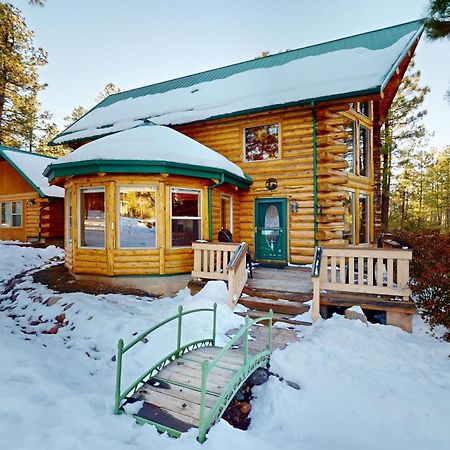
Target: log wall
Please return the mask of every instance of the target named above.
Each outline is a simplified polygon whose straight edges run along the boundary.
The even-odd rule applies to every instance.
[[[254,256],[255,198],[288,198],[289,204],[294,201],[298,203],[298,211],[293,214],[288,206],[288,258],[291,263],[311,263],[314,251],[313,158],[313,135],[311,106],[288,108],[262,113],[184,125],[175,127],[179,131],[220,153],[241,167],[254,180],[249,192],[241,192],[239,218],[240,239],[248,243]],[[344,142],[346,135],[344,124],[346,117],[356,114],[349,110],[348,101],[341,102],[317,104],[318,205],[321,213],[318,217],[318,244],[326,246],[344,246],[349,244],[343,237],[344,224],[343,219],[344,210],[342,202],[349,192],[369,194],[373,217],[373,196],[374,176],[372,163],[369,178],[351,175],[346,171],[347,163],[343,157],[347,148]],[[244,162],[244,128],[279,123],[280,131],[280,158],[262,161]],[[264,183],[269,178],[275,178],[279,182],[276,190],[269,192]],[[366,126],[372,127],[371,122],[362,116]],[[373,219],[370,234],[373,241]],[[368,100],[361,98],[348,100],[357,101]],[[356,202],[356,214],[358,214],[358,202]]]
[[[42,209],[45,214],[41,217],[41,209],[50,201],[46,198],[41,198],[38,194],[29,184],[8,162],[4,160],[0,162],[0,201],[22,201],[22,227],[6,228],[0,227],[0,240],[19,240],[25,242],[47,237],[61,237],[63,234],[62,199],[54,199],[56,204],[46,212],[46,208]],[[59,203],[59,208],[55,206]]]

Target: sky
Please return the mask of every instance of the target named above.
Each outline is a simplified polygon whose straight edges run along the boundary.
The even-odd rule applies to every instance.
[[[48,0],[44,8],[30,6],[27,0],[8,0],[21,10],[29,28],[35,32],[35,44],[44,48],[48,53],[48,64],[40,70],[41,81],[49,85],[40,95],[43,107],[53,113],[53,119],[62,129],[63,119],[78,104],[89,109],[95,105],[95,99],[108,82],[112,82],[122,90],[130,89],[254,58],[263,51],[277,52],[283,49],[292,49],[414,20],[423,16],[429,0],[188,0]],[[424,103],[428,113],[425,119],[426,128],[431,133],[430,144],[439,148],[450,144],[450,104],[444,100],[444,95],[450,84],[450,40],[431,42],[423,36],[416,51],[416,67],[422,72],[422,83],[432,88]]]

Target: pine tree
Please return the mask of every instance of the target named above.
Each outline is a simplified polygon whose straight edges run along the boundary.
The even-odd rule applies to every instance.
[[[87,109],[80,105],[74,107],[70,114],[64,117],[64,127],[66,128],[73,124],[76,121],[86,114],[87,110]]]
[[[427,31],[427,36],[433,40],[445,38],[450,38],[450,0],[431,0],[428,10],[427,16],[425,20],[425,24]]]
[[[118,88],[115,84],[110,82],[105,87],[103,91],[95,98],[95,102],[99,103],[109,96],[110,95],[121,92],[120,88]]]
[[[47,63],[47,53],[41,48],[35,48],[33,44],[34,35],[28,28],[19,10],[10,4],[6,3],[0,3],[0,144],[21,147],[33,148],[34,131],[45,113],[39,113],[40,105],[37,98],[37,93],[46,86],[39,83],[37,69]]]
[[[381,223],[385,226],[383,231],[387,231],[389,215],[389,205],[393,171],[398,167],[398,162],[403,147],[407,147],[413,145],[418,145],[425,136],[426,132],[422,119],[426,112],[422,107],[425,96],[430,90],[428,86],[422,87],[420,84],[420,71],[415,70],[414,60],[412,61],[400,86],[384,121],[382,133],[381,164],[382,191],[381,208]]]

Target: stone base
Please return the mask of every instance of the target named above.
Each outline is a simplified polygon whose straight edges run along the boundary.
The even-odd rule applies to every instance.
[[[407,332],[412,333],[412,319],[413,315],[399,312],[386,311],[386,324],[389,325],[396,326],[402,329]]]
[[[86,280],[95,281],[117,287],[123,287],[142,290],[156,297],[174,295],[181,289],[186,288],[191,279],[191,275],[187,274],[163,276],[110,276],[83,274],[72,274],[76,280]]]

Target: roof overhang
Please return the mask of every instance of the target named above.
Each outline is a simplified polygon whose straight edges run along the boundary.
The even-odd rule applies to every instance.
[[[89,160],[83,161],[51,164],[45,169],[44,174],[51,182],[59,178],[81,175],[89,175],[101,173],[151,174],[169,174],[208,179],[219,179],[223,176],[224,182],[238,187],[242,189],[248,189],[252,183],[252,179],[247,176],[243,178],[223,169],[167,161],[135,160]]]

